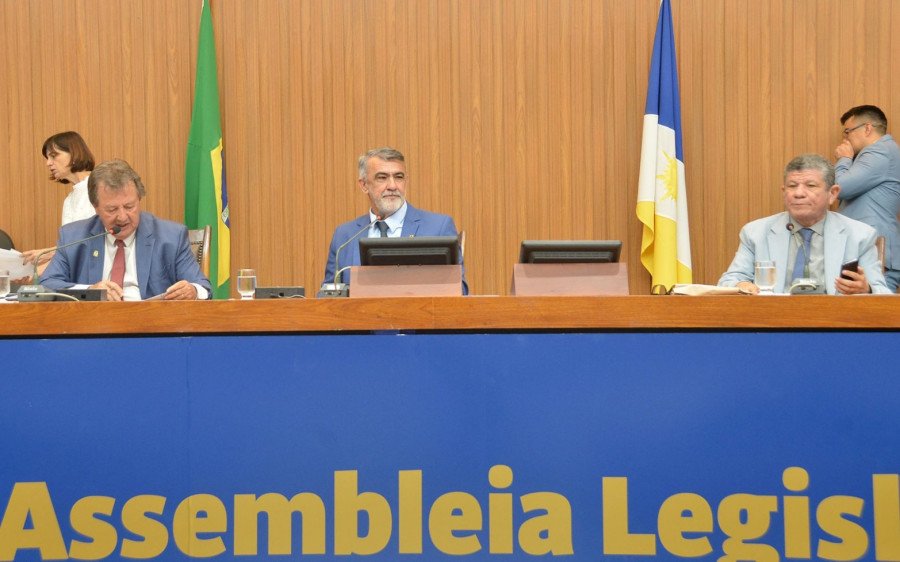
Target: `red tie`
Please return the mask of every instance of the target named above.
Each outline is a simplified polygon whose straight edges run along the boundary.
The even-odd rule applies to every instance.
[[[124,283],[125,265],[125,254],[124,241],[119,239],[115,239],[116,253],[114,257],[110,278],[112,282],[116,283],[119,287],[123,287]]]

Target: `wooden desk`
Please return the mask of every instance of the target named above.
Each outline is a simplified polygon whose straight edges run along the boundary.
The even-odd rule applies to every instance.
[[[795,330],[799,329],[900,330],[900,298],[893,296],[838,297],[832,296],[774,297],[726,296],[708,297],[651,296],[591,297],[474,297],[412,297],[392,299],[287,299],[283,300],[117,303],[62,302],[0,305],[0,337],[121,334],[291,333],[390,330],[490,331],[497,330],[670,330],[690,329],[711,330]]]

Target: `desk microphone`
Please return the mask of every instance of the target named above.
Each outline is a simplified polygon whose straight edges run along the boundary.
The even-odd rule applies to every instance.
[[[37,283],[38,279],[38,265],[41,256],[62,249],[75,245],[81,244],[88,241],[104,236],[108,234],[115,235],[121,232],[122,228],[116,225],[106,229],[102,232],[76,241],[50,248],[38,254],[35,258],[34,262],[33,285],[23,285],[17,292],[29,295],[46,292],[45,288]]]
[[[339,266],[339,256],[343,249],[363,233],[372,228],[375,223],[384,219],[380,216],[376,216],[370,223],[361,229],[338,247],[335,257],[335,271],[333,283],[324,283],[317,295],[318,298],[329,297],[345,297],[349,296],[349,290],[346,284],[341,282],[341,276],[343,271]]]
[[[803,251],[804,263],[803,277],[792,279],[790,284],[789,291],[790,294],[801,294],[822,293],[824,292],[810,276],[809,263],[810,265],[810,256],[806,249],[805,243],[796,236],[800,233],[794,231],[794,225],[790,222],[786,225],[786,229],[791,233],[791,238],[797,241],[798,251]]]
[[[794,232],[794,225],[790,222],[786,225],[786,229],[790,232],[793,239],[797,242],[798,250],[803,252],[804,260],[803,278],[808,279],[810,278],[809,271],[809,267],[810,257],[806,250],[805,243],[797,236],[800,232]]]

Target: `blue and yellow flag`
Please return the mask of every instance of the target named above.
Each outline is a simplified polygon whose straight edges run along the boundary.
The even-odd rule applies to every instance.
[[[186,159],[185,194],[185,224],[190,228],[202,228],[209,224],[211,228],[210,255],[210,280],[213,291],[213,298],[226,299],[230,297],[230,227],[220,115],[214,35],[209,2],[204,0],[202,4],[197,57],[194,103]]]
[[[680,109],[680,101],[670,0],[662,0],[660,8],[651,64],[643,131],[637,207],[636,213],[643,225],[641,261],[652,277],[652,285],[661,284],[668,288],[677,283],[692,283],[692,274]]]

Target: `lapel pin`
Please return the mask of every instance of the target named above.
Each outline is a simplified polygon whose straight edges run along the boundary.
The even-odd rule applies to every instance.
[[[93,257],[96,258],[99,256],[99,252],[98,250],[94,250],[92,254]]]

